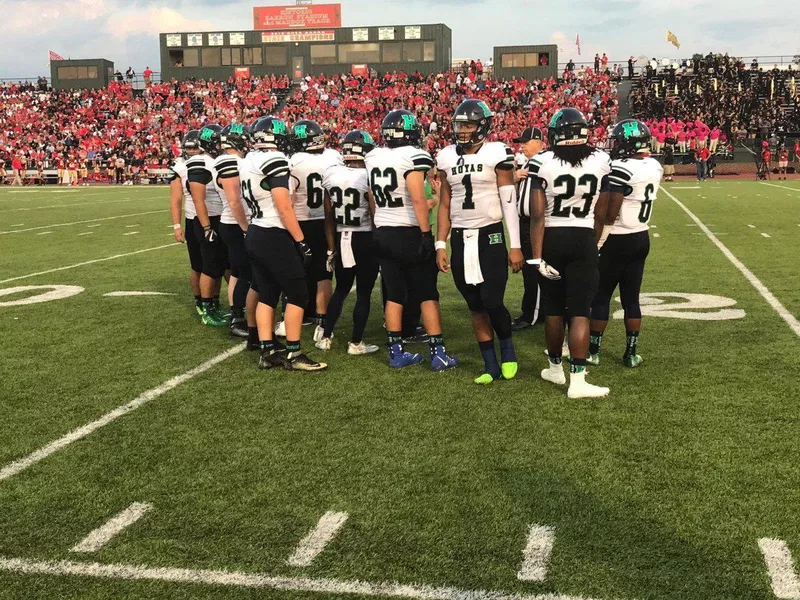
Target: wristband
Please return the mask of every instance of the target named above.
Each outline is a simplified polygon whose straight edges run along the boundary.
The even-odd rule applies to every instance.
[[[174,230],[181,229],[181,224],[173,224],[173,228]]]
[[[435,244],[435,250],[446,250],[447,245],[445,241],[437,241]]]
[[[538,266],[540,263],[541,265],[542,260],[541,258],[537,258],[535,259],[527,260],[526,263],[530,265],[533,265]]]

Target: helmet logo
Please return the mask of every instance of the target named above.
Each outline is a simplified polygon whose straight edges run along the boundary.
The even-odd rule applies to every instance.
[[[561,111],[560,111],[553,115],[553,116],[549,125],[549,127],[557,127],[558,118],[561,116]]]
[[[622,123],[625,137],[639,136],[641,134],[638,123],[639,122],[634,121],[630,122]]]
[[[403,123],[403,130],[412,130],[416,128],[416,118],[412,115],[404,114],[402,115]]]
[[[203,141],[210,141],[212,138],[214,133],[212,129],[204,128],[201,133],[199,138]]]
[[[367,132],[363,132],[362,130],[362,134],[364,142],[368,144],[373,144],[374,146],[374,141],[370,134]]]
[[[303,139],[307,137],[307,130],[306,132],[307,126],[304,124],[300,125],[296,125],[294,129],[295,136],[299,138]]]
[[[492,116],[491,110],[489,108],[483,101],[478,102],[478,104],[483,111],[485,117],[489,117]]]
[[[233,134],[243,134],[243,126],[240,124],[234,124],[230,126],[230,133]]]
[[[273,125],[273,133],[279,135],[286,135],[286,126],[285,122],[279,119],[274,119],[272,123]]]

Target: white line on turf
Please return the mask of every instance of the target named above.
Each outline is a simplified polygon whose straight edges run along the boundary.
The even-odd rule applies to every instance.
[[[796,192],[800,192],[800,189],[796,188],[779,185],[763,182],[762,181],[762,185],[773,187],[777,188]]]
[[[547,576],[552,551],[555,539],[555,533],[552,527],[535,524],[530,526],[526,546],[523,551],[523,561],[516,577],[522,581],[544,581]]]
[[[135,251],[87,261],[66,266],[14,277],[0,280],[0,284],[32,277],[75,268],[83,266],[139,254],[180,245],[178,242]]]
[[[133,232],[129,232],[122,234],[125,236],[136,235],[140,233],[141,232],[135,231],[131,231]]]
[[[660,238],[661,237],[659,233],[653,233],[653,237],[658,238]]]
[[[170,379],[162,384],[143,393],[130,402],[116,408],[97,419],[74,430],[35,451],[30,454],[8,464],[0,470],[0,482],[20,473],[48,457],[120,418],[189,380],[207,371],[216,365],[237,354],[244,350],[246,344],[239,344],[186,372]]]
[[[104,297],[127,297],[150,296],[174,296],[178,294],[173,293],[160,292],[146,291],[116,291],[103,294]]]
[[[800,321],[791,313],[786,308],[758,278],[705,226],[699,218],[695,215],[679,200],[672,194],[668,190],[664,189],[665,193],[680,207],[684,210],[689,217],[693,219],[710,240],[715,244],[726,257],[745,277],[768,303],[789,326],[795,333],[800,338]]]
[[[71,552],[84,553],[91,553],[99,550],[114,537],[121,533],[123,530],[132,525],[152,509],[152,504],[135,502],[113,517],[101,526],[91,532],[82,540],[71,549]]]
[[[87,228],[93,228],[100,227],[103,225],[99,223],[96,224],[93,224],[87,225]]]
[[[18,224],[15,224],[9,226],[11,227],[21,227],[25,225],[22,223]]]
[[[127,228],[131,228],[139,226],[138,222],[137,224],[130,224],[124,226]]]
[[[763,554],[766,566],[770,576],[773,592],[778,599],[785,600],[795,600],[800,599],[800,582],[795,571],[791,553],[785,541],[777,539],[762,538],[757,542]]]
[[[89,202],[70,203],[53,205],[7,209],[0,210],[0,212],[5,212],[26,211],[34,209],[49,209],[70,208],[80,206],[100,206],[115,203],[124,203],[133,201],[133,199],[121,199],[119,200],[113,200]],[[144,202],[158,200],[161,198],[148,198],[138,198],[135,200]]]
[[[762,232],[761,235],[762,236],[766,238],[771,238],[771,235],[770,235],[766,233]]]
[[[336,535],[348,518],[348,513],[329,511],[322,516],[317,524],[299,543],[293,554],[287,561],[288,566],[305,567],[309,566],[318,555],[324,550],[326,546]]]
[[[46,235],[54,233],[51,231],[43,231],[45,232],[40,232],[35,235]]]
[[[238,572],[139,566],[120,564],[105,564],[68,561],[38,561],[21,558],[0,558],[0,570],[13,573],[53,575],[61,576],[70,575],[120,580],[160,581],[164,582],[245,588],[255,588],[335,595],[357,595],[361,596],[406,598],[414,600],[591,600],[587,598],[549,593],[529,595],[480,590],[467,590],[449,587],[439,587],[417,584],[403,584],[395,582],[368,582],[304,577],[300,578]]]
[[[78,236],[90,235],[94,233],[95,232],[89,231],[91,232],[87,232],[79,233]]]
[[[0,231],[0,235],[46,229],[52,227],[61,227],[87,223],[92,223],[102,221],[112,220],[137,216],[168,212],[168,210],[163,209],[158,210],[129,214],[93,219],[79,221],[66,223],[61,223],[44,226],[30,228],[11,231]]]
[[[751,228],[755,228],[755,225],[751,224],[748,224],[748,227]]]
[[[676,186],[674,187],[670,188],[672,189],[697,189],[701,189],[701,186]]]

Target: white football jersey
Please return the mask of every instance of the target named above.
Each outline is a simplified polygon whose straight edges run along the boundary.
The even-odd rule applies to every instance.
[[[594,209],[602,188],[608,181],[607,177],[611,171],[609,154],[597,149],[577,167],[556,158],[552,151],[545,152],[532,157],[527,166],[530,177],[536,177],[545,191],[547,202],[545,214],[545,227],[573,227],[594,228]]]
[[[369,179],[366,169],[362,168],[354,168],[336,165],[326,170],[324,177],[323,186],[330,196],[338,231],[369,231],[373,228],[368,201]]]
[[[195,207],[188,186],[188,172],[185,161],[182,157],[178,157],[170,168],[175,177],[176,177],[180,180],[183,193],[184,203],[184,210],[185,218],[190,219],[194,219],[197,215]]]
[[[221,179],[228,177],[239,177],[239,157],[234,154],[222,154],[214,161],[214,183],[218,193],[223,201],[223,210],[221,216],[221,223],[236,226],[237,222],[232,213],[228,199],[223,188]],[[240,201],[244,209],[245,216],[249,222],[250,215],[250,209],[241,197]]]
[[[365,157],[365,162],[370,179],[370,187],[375,199],[375,227],[383,226],[394,227],[404,226],[419,227],[405,179],[406,175],[414,171],[426,173],[435,166],[433,160],[428,152],[412,146],[405,146],[397,148],[376,148]]]
[[[514,169],[514,155],[510,148],[500,142],[489,142],[482,144],[477,153],[459,155],[454,144],[441,150],[436,157],[437,167],[441,173],[446,174],[447,181],[451,189],[450,218],[452,227],[460,229],[475,229],[501,222],[503,215],[495,169],[500,165],[510,169]]]
[[[186,166],[188,173],[187,177],[196,172],[201,173],[201,177],[205,180],[207,180],[205,202],[208,216],[221,216],[223,208],[223,201],[218,192],[213,180],[214,178],[214,158],[208,154],[201,154],[196,156],[190,157],[186,161]]]
[[[244,158],[239,161],[239,172],[243,199],[250,209],[251,215],[251,224],[265,228],[271,227],[285,229],[272,198],[272,193],[269,187],[269,179],[274,176],[289,175],[289,161],[283,153],[271,150],[261,151],[252,151]]]
[[[323,179],[325,171],[332,166],[344,164],[340,153],[332,149],[326,149],[321,153],[300,152],[293,154],[289,161],[290,167],[290,192],[293,198],[293,205],[298,221],[324,220],[324,202]]]
[[[618,216],[611,230],[611,234],[627,234],[649,230],[649,222],[652,212],[652,203],[656,199],[664,169],[657,160],[650,157],[641,159],[621,159],[612,161],[609,181],[612,188],[621,188],[624,195],[623,203]]]

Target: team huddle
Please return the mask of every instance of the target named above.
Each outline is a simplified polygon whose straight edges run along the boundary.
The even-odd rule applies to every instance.
[[[423,133],[413,112],[393,109],[381,122],[382,147],[365,131],[353,130],[342,139],[341,153],[327,147],[327,136],[318,123],[301,119],[290,128],[278,117],[262,116],[251,125],[207,126],[184,136],[182,157],[172,166],[171,211],[177,240],[186,242],[190,259],[190,281],[203,324],[228,328],[232,336],[247,338],[247,349],[260,351],[259,368],[320,372],[328,367],[301,351],[301,327],[313,317],[315,348],[330,352],[345,299],[353,289],[356,295],[348,354],[363,355],[380,351],[363,339],[379,273],[390,368],[404,368],[424,362],[425,355],[406,349],[423,326],[433,372],[454,369],[460,362],[446,350],[437,284],[439,272],[450,273],[467,306],[485,369],[474,382],[483,385],[517,376],[518,364],[513,338],[514,323],[504,301],[509,271],[534,270],[541,290],[541,311],[545,316],[548,362],[541,378],[561,386],[567,383],[562,360],[570,362],[569,398],[602,397],[610,390],[586,382],[586,364],[598,365],[613,292],[619,285],[627,333],[623,364],[635,368],[643,362],[636,349],[641,322],[639,295],[649,244],[648,224],[662,175],[661,165],[648,154],[650,135],[646,125],[633,119],[618,123],[612,134],[611,155],[588,144],[588,123],[579,111],[569,107],[555,113],[547,130],[551,150],[531,157],[524,171],[516,171],[514,152],[503,143],[487,141],[492,128],[493,115],[484,101],[464,100],[453,116],[453,143],[433,156],[420,148]],[[426,176],[436,168],[441,191],[434,233],[426,193]],[[229,316],[219,306],[221,282],[229,270]]]

